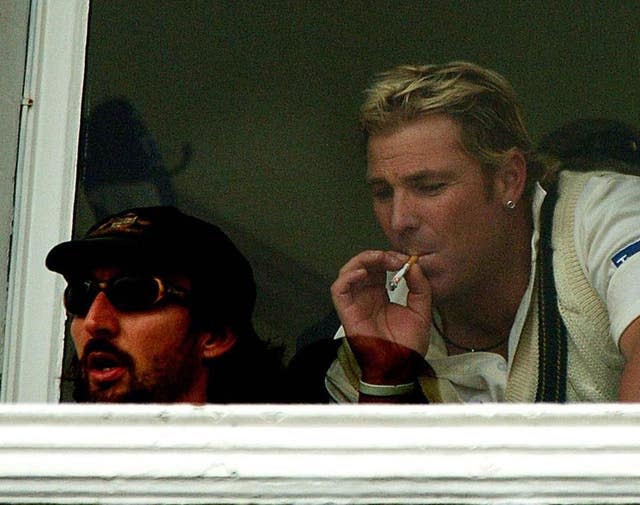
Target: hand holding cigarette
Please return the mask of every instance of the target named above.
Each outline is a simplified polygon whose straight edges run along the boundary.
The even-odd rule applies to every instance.
[[[428,344],[427,337],[431,321],[431,295],[428,281],[420,269],[411,269],[411,265],[418,262],[418,256],[412,256],[407,260],[406,254],[390,251],[365,251],[352,258],[342,269],[331,290],[333,301],[347,336],[352,337],[369,337],[387,340],[413,350],[421,355],[425,355]],[[392,281],[396,288],[401,279],[406,278],[408,290],[406,305],[392,302],[389,298],[387,276],[388,271],[397,271]],[[379,365],[384,368],[373,356],[375,352],[364,351],[363,344],[358,355],[361,359],[360,366],[368,369],[369,365],[374,369]],[[372,339],[372,347],[377,347]]]

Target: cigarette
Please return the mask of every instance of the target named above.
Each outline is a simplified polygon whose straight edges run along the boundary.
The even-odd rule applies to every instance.
[[[417,255],[411,255],[409,259],[395,275],[392,279],[389,286],[390,290],[393,291],[397,288],[399,284],[401,279],[405,276],[410,267],[417,261],[418,257]]]

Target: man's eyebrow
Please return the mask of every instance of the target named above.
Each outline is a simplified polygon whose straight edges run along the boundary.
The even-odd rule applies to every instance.
[[[439,170],[437,171],[426,168],[406,175],[400,178],[401,182],[406,183],[412,183],[422,181],[426,179],[444,179],[448,177],[451,171],[447,170]],[[386,184],[389,182],[383,177],[366,176],[366,183],[369,185]]]
[[[440,178],[443,176],[443,172],[435,172],[427,170],[423,170],[418,172],[410,174],[400,179],[404,182],[409,182],[407,183],[422,181],[428,179]]]
[[[366,176],[365,183],[370,186],[382,184],[386,184],[387,183],[386,179],[385,179],[381,177],[374,177]]]

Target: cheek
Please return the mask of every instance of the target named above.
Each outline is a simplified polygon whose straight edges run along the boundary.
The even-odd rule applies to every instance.
[[[448,195],[447,201],[442,203],[448,208],[450,225],[464,227],[468,228],[476,232],[482,230],[486,224],[492,222],[495,216],[494,214],[495,202],[487,197],[486,188],[482,185],[474,185],[470,187],[461,188],[459,192],[455,194]]]
[[[390,228],[391,214],[391,205],[379,203],[374,203],[373,208],[374,214],[378,223],[385,231]]]
[[[481,205],[467,206],[456,209],[455,217],[450,224],[451,234],[455,236],[455,240],[469,252],[480,256],[495,248],[495,240],[498,236],[500,220],[492,204],[486,202]]]
[[[78,355],[81,355],[83,349],[87,341],[87,337],[84,335],[82,330],[83,326],[82,320],[80,320],[76,317],[73,317],[69,329],[75,347]]]
[[[131,326],[125,329],[122,335],[127,335],[128,345],[132,348],[137,348],[149,353],[157,354],[172,353],[183,343],[189,332],[190,318],[186,315],[179,311],[171,312],[163,315],[166,317],[149,317],[141,318],[131,322]]]

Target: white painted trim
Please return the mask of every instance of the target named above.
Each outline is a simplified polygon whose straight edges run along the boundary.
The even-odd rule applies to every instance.
[[[32,6],[25,89],[25,96],[33,99],[33,105],[23,109],[16,181],[16,191],[7,312],[5,327],[6,337],[3,370],[2,401],[17,402],[56,402],[59,397],[59,378],[63,345],[64,316],[61,305],[62,279],[44,269],[44,257],[53,245],[71,237],[77,152],[89,0],[33,0]]]
[[[214,406],[36,405],[0,405],[0,503],[133,504],[140,503],[295,504],[577,504],[640,503],[640,405],[557,405],[319,406]],[[42,262],[50,247],[71,235],[77,140],[88,9],[88,0],[32,0],[33,8],[27,93],[35,100],[22,119],[8,312],[2,400],[12,402],[55,402],[57,397],[64,318],[59,301],[63,280],[45,270]]]
[[[346,405],[334,406],[156,406],[0,405],[0,502],[5,503],[100,503],[119,504],[150,503],[283,504],[372,503],[414,504],[421,503],[491,504],[640,503],[640,405],[503,405],[480,405],[473,408],[458,405],[378,407]]]

